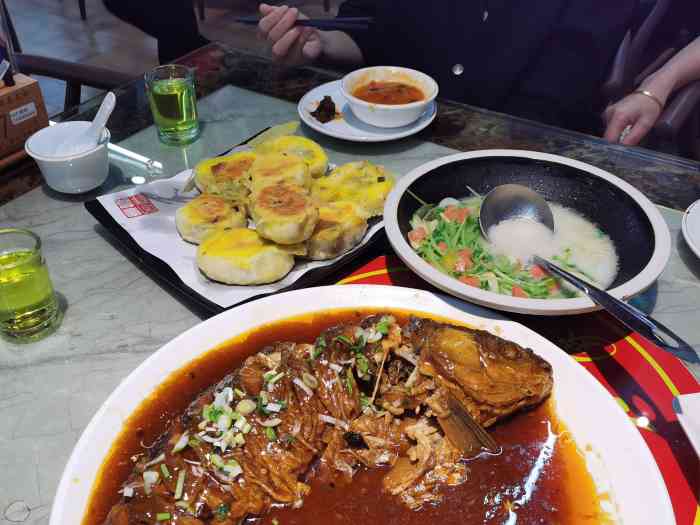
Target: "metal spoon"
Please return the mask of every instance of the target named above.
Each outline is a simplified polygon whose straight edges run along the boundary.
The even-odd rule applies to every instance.
[[[564,270],[555,264],[534,254],[533,261],[549,272],[563,279],[585,294],[594,302],[602,307],[622,323],[663,349],[671,352],[685,360],[693,362],[699,362],[698,354],[691,346],[669,329],[643,312]],[[488,240],[488,229],[506,219],[523,218],[542,223],[554,232],[554,220],[548,204],[540,195],[522,185],[508,184],[494,188],[489,192],[482,203],[479,217],[482,234]]]
[[[484,238],[488,239],[488,229],[505,220],[517,218],[524,218],[544,224],[550,231],[555,231],[554,219],[550,208],[545,199],[529,188],[518,184],[506,184],[495,187],[487,194],[482,202],[479,219],[480,227]]]

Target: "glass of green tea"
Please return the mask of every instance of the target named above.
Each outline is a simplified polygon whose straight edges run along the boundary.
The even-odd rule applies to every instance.
[[[200,129],[197,111],[194,73],[192,69],[181,65],[165,65],[156,68],[145,74],[145,79],[150,105],[160,140],[166,144],[175,145],[183,145],[191,143],[199,137]]]
[[[42,255],[40,237],[28,230],[3,227],[0,231],[0,335],[15,342],[27,342],[34,341],[46,336],[57,328],[61,320],[61,314],[49,275],[46,263]]]

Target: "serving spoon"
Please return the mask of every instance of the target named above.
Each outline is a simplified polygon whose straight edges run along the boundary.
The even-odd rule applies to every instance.
[[[78,134],[70,136],[62,142],[56,150],[56,153],[60,155],[73,155],[86,152],[96,147],[103,134],[106,123],[115,107],[116,103],[116,97],[113,92],[108,92],[104,98],[100,106],[96,115],[88,129]]]
[[[594,302],[605,309],[619,321],[663,349],[691,362],[699,362],[698,354],[688,343],[662,324],[638,309],[614,297],[605,291],[575,276],[553,263],[535,254],[532,260],[550,273],[561,278],[586,295]],[[523,218],[541,223],[553,232],[555,231],[554,219],[548,203],[538,194],[527,187],[515,184],[506,184],[492,189],[483,200],[480,211],[479,222],[482,234],[488,241],[488,232],[491,227],[505,220]]]

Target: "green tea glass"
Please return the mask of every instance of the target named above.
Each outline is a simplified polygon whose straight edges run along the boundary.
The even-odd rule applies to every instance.
[[[200,136],[200,128],[197,111],[194,74],[192,69],[179,65],[165,65],[156,68],[145,74],[145,79],[150,105],[160,140],[166,144],[175,145],[183,145],[191,143]]]
[[[15,342],[30,342],[46,336],[57,328],[61,320],[61,314],[49,275],[46,263],[42,255],[40,238],[31,231],[12,228],[0,229],[0,335]]]

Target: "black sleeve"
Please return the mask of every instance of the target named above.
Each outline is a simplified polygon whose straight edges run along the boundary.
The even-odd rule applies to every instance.
[[[355,42],[361,50],[365,63],[369,65],[375,62],[374,58],[378,56],[379,45],[379,36],[375,28],[377,25],[371,25],[369,31],[345,31]],[[379,13],[378,6],[378,0],[346,0],[340,5],[337,17],[369,17],[378,18]]]
[[[548,114],[560,113],[564,120],[576,119],[578,115],[596,113],[599,109],[600,89],[610,69],[613,58],[634,16],[636,0],[617,0],[613,2],[598,0],[591,2],[571,1],[552,29],[550,37],[545,40],[540,51],[530,63],[517,82],[517,92],[512,94],[511,103],[522,97],[529,99],[531,103],[537,101]],[[568,127],[580,127],[571,122],[555,122]]]

